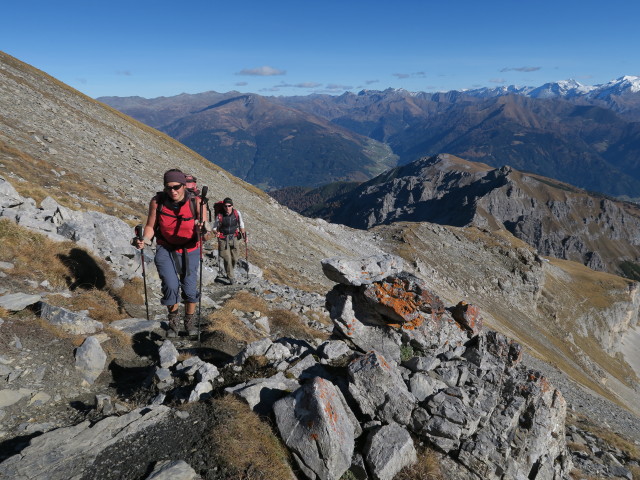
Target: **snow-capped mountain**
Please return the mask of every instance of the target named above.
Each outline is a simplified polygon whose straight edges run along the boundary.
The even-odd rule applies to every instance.
[[[563,98],[568,99],[572,98],[585,97],[589,99],[607,99],[613,96],[619,96],[631,93],[636,93],[640,92],[640,77],[627,75],[611,81],[605,84],[591,86],[582,84],[574,79],[564,80],[556,82],[547,83],[541,86],[537,87],[526,86],[522,87],[514,85],[490,88],[486,87],[472,90],[462,90],[464,94],[480,98],[491,98],[511,94],[525,95],[534,98]]]
[[[604,99],[613,96],[619,96],[631,93],[636,93],[640,92],[640,77],[627,75],[611,81],[606,84],[596,86],[590,93],[590,98],[595,98]]]
[[[554,98],[558,97],[571,98],[588,94],[598,88],[595,86],[586,86],[571,78],[570,80],[548,83],[541,86],[530,91],[527,95],[534,98]]]

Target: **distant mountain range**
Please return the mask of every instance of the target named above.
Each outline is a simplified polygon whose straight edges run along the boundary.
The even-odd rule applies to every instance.
[[[445,152],[496,167],[504,165],[554,178],[589,190],[635,198],[640,196],[640,77],[626,76],[603,85],[586,86],[574,81],[552,83],[537,87],[502,87],[440,93],[411,92],[395,89],[349,93],[338,96],[270,97],[232,92],[222,94],[214,92],[153,99],[104,97],[99,100],[170,135],[238,176],[267,190],[289,186],[316,186],[336,181],[363,181],[393,166],[409,163],[421,157]]]

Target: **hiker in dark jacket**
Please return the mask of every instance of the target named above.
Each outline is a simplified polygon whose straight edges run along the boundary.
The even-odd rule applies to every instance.
[[[215,216],[213,228],[217,235],[218,239],[218,247],[219,255],[223,260],[228,279],[231,284],[235,283],[234,272],[240,247],[240,239],[246,238],[245,226],[240,211],[234,208],[232,199],[228,197],[223,200],[223,211]]]
[[[179,334],[181,321],[179,310],[180,299],[185,305],[184,326],[190,336],[197,334],[195,312],[199,297],[197,284],[199,265],[199,253],[200,243],[198,213],[200,209],[200,199],[185,189],[187,181],[184,173],[177,169],[171,169],[164,174],[164,190],[153,197],[149,205],[148,218],[143,230],[143,240],[134,239],[134,246],[142,249],[145,243],[150,244],[155,235],[157,245],[155,262],[162,284],[162,304],[168,307],[168,336],[174,337]]]

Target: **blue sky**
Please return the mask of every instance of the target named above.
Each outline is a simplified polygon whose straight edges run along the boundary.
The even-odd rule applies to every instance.
[[[270,95],[307,95],[315,92],[340,94],[347,90],[402,88],[412,91],[443,91],[503,85],[536,86],[549,82],[573,78],[586,85],[602,84],[624,75],[640,75],[640,3],[627,1],[490,1],[359,1],[216,1],[114,0],[107,2],[34,0],[27,2],[6,2],[1,9],[0,49],[92,97],[107,96],[140,96],[148,98],[214,90],[220,92],[235,90]]]

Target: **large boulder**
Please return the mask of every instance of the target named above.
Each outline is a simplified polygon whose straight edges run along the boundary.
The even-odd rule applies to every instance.
[[[417,454],[411,437],[408,431],[396,423],[391,423],[371,432],[367,440],[364,450],[366,463],[368,464],[375,480],[392,480],[397,473],[401,471],[404,467],[414,464],[417,460]]]
[[[275,403],[274,411],[279,432],[305,475],[313,480],[317,478],[324,480],[338,480],[350,467],[355,445],[355,439],[362,431],[339,389],[329,381],[316,377],[290,395]]]
[[[411,394],[403,380],[396,365],[387,361],[382,355],[374,351],[366,354],[351,362],[348,367],[349,381],[349,391],[360,408],[361,412],[373,420],[378,420],[386,423],[391,422],[396,422],[402,425],[410,424],[411,415],[416,403],[415,397]]]
[[[390,275],[396,274],[402,271],[403,265],[403,260],[399,257],[387,254],[358,258],[333,257],[321,260],[323,272],[329,279],[341,284],[358,286],[362,285],[366,285],[383,279]]]

